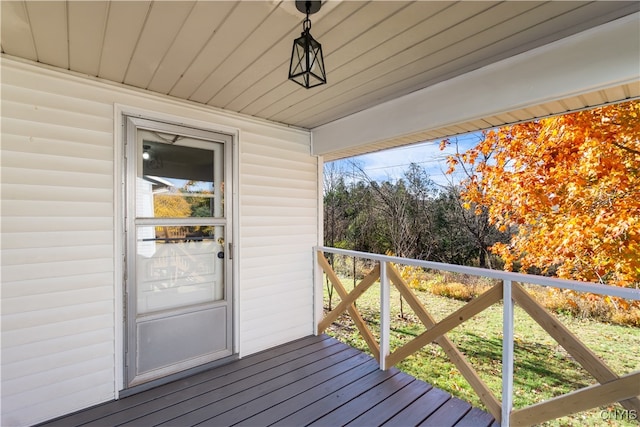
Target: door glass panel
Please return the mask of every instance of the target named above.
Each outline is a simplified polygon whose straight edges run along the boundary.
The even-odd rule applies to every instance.
[[[139,313],[146,313],[184,306],[224,300],[224,226],[138,226],[137,231],[137,304]]]
[[[196,147],[201,141],[174,136],[170,139],[168,134],[163,137],[156,132],[145,131],[141,143],[142,168],[139,169],[136,188],[136,217],[141,218],[179,218],[208,217],[219,218],[224,216],[224,197],[223,143],[207,142],[207,149]],[[176,140],[173,144],[157,141],[158,139],[170,141]],[[188,146],[178,144],[190,144]]]

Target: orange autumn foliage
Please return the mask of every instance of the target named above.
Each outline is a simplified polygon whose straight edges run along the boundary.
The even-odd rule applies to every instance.
[[[509,244],[495,244],[491,250],[503,258],[509,270],[518,262],[523,272],[532,267],[559,277],[598,282],[621,286],[640,286],[640,102],[633,101],[506,127],[486,132],[482,141],[464,154],[449,158],[450,172],[461,162],[473,166],[475,173],[463,182],[465,200],[487,209],[492,223],[504,230],[509,228],[515,231]]]

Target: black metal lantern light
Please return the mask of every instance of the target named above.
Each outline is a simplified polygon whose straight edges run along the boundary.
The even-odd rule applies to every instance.
[[[321,44],[316,41],[310,34],[311,23],[309,15],[319,11],[321,6],[321,1],[304,1],[296,0],[296,6],[298,10],[306,14],[306,18],[303,23],[303,31],[300,37],[294,40],[289,71],[289,79],[308,89],[319,85],[326,84],[326,75]]]

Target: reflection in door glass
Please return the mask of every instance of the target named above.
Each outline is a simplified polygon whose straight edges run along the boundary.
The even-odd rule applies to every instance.
[[[137,196],[136,205],[137,217],[176,218],[203,217],[224,217],[224,177],[222,153],[222,143],[207,142],[211,149],[204,149],[181,145],[181,137],[175,137],[176,144],[169,144],[152,140],[150,136],[142,139],[142,166],[137,181]],[[168,140],[165,134],[164,140]]]
[[[224,299],[224,226],[139,226],[137,230],[137,301],[139,313],[145,313],[177,307],[216,301]]]

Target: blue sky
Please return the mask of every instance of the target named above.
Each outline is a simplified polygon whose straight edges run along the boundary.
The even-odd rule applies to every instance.
[[[387,180],[394,181],[400,178],[411,162],[416,163],[425,168],[430,177],[436,184],[447,185],[447,178],[444,173],[447,169],[446,160],[447,156],[455,152],[455,145],[451,144],[444,152],[439,149],[440,140],[436,140],[378,152],[336,161],[337,165],[347,170],[351,170],[350,161],[355,160],[372,179],[379,181]],[[452,142],[457,140],[460,152],[463,152],[479,143],[480,133],[471,133],[452,138]],[[459,173],[454,173],[453,178],[457,180],[462,178]]]

